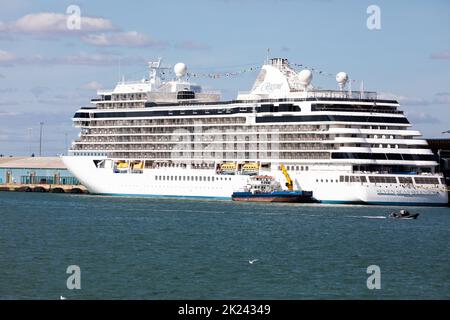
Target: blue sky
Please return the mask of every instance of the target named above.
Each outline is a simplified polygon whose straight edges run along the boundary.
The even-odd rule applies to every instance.
[[[286,57],[293,63],[302,64],[334,74],[345,70],[352,79],[364,80],[365,90],[376,91],[386,97],[399,99],[415,129],[421,130],[425,137],[447,137],[440,132],[450,130],[450,0],[425,1],[266,0],[116,1],[56,1],[0,0],[0,155],[25,155],[38,152],[39,121],[44,122],[44,155],[55,155],[65,152],[66,132],[69,141],[76,137],[78,131],[69,120],[78,107],[88,105],[98,88],[112,88],[122,75],[127,79],[141,79],[146,73],[146,61],[161,57],[170,65],[180,61],[186,63],[191,72],[239,71],[251,66],[259,66],[265,59],[269,47],[271,56]],[[234,98],[238,91],[249,90],[257,73],[249,72],[236,77],[216,79],[200,78],[194,80],[208,88],[221,90],[224,99]],[[78,5],[81,10],[81,31],[68,30],[66,26],[66,10],[69,5]],[[366,25],[368,5],[379,5],[381,12],[381,30],[369,30]],[[314,74],[313,84],[320,87],[336,89],[335,79]]]

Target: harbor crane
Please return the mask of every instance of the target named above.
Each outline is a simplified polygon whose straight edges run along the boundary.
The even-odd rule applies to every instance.
[[[293,181],[287,171],[284,165],[282,164],[280,164],[280,167],[286,180],[286,184],[285,184],[289,191],[293,191]]]

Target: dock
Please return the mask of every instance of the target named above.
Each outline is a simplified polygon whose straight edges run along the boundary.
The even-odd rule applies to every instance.
[[[55,184],[33,184],[29,183],[27,184],[0,184],[0,191],[26,192],[38,192],[61,193],[84,194],[86,194],[89,192],[83,185],[77,185]]]
[[[0,191],[37,192],[61,193],[84,194],[88,192],[87,188],[80,183],[67,169],[59,157],[0,157]]]

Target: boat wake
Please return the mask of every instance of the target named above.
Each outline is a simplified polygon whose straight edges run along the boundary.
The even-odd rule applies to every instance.
[[[374,219],[385,219],[388,217],[384,216],[347,216],[345,217],[359,218]]]

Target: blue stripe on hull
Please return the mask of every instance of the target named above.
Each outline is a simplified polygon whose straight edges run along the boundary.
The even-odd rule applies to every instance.
[[[354,201],[325,200],[320,201],[321,204],[345,204],[349,205],[353,204],[360,205],[371,205],[394,206],[426,206],[445,207],[449,205],[445,203],[431,203],[409,202],[386,202],[376,201],[372,202]],[[126,194],[104,193],[99,194],[93,193],[90,194],[93,195],[116,196],[119,197],[130,197],[153,198],[180,199],[191,199],[214,200],[232,200],[232,197],[223,197],[201,196],[186,196],[176,195],[138,194]]]
[[[172,195],[168,195],[146,194],[130,194],[108,193],[90,193],[93,195],[113,196],[122,197],[132,197],[153,198],[158,198],[179,199],[194,199],[215,200],[231,200],[231,197],[223,197],[201,196],[192,196]]]
[[[340,201],[328,200],[324,200],[319,202],[326,204],[349,204],[370,205],[392,206],[428,206],[445,207],[449,205],[446,203],[433,203],[411,202],[392,202],[374,201],[370,202],[356,201]]]

